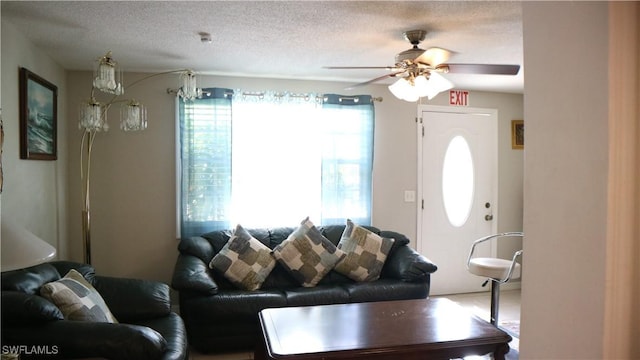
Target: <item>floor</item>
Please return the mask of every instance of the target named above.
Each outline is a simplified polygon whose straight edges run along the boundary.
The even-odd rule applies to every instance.
[[[490,292],[484,292],[482,293],[477,293],[450,295],[442,296],[450,299],[474,314],[488,321],[490,316]],[[520,316],[520,290],[502,290],[500,298],[500,311],[498,319],[500,323],[509,324],[519,324]],[[230,353],[220,354],[200,354],[192,349],[190,359],[193,360],[253,360],[253,352]],[[514,337],[514,340],[509,344],[512,348],[517,350],[519,346],[518,339]]]

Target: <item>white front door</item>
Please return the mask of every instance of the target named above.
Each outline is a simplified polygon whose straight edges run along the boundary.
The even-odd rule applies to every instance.
[[[482,284],[484,280],[466,271],[466,262],[473,240],[496,232],[497,178],[497,110],[487,109],[426,106],[419,106],[419,115],[424,134],[419,141],[419,156],[420,162],[418,191],[423,203],[418,219],[418,251],[438,265],[438,271],[432,275],[430,294],[434,295],[483,291]],[[478,256],[494,256],[496,246],[488,245],[476,250]]]

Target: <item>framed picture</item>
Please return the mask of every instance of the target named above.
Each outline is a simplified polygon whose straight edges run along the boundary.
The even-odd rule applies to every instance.
[[[24,68],[20,68],[19,89],[20,106],[19,110],[20,118],[20,158],[38,160],[57,160],[57,87],[39,76]]]
[[[524,149],[524,120],[512,120],[511,124],[512,144],[512,149]]]

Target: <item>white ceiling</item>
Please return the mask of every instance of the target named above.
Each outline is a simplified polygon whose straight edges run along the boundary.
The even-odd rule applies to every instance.
[[[387,70],[328,70],[323,66],[393,66],[395,54],[412,47],[401,35],[405,30],[422,29],[429,31],[420,48],[440,47],[454,52],[448,63],[523,64],[521,2],[447,1],[434,2],[420,1],[69,1],[1,1],[1,20],[11,22],[28,38],[67,70],[91,70],[94,60],[110,50],[124,71],[154,72],[188,67],[200,73],[222,75],[344,81],[350,83],[362,82],[385,74]],[[523,70],[516,76],[449,74],[445,75],[460,89],[523,93]],[[199,32],[212,33],[212,43],[201,43]],[[391,83],[392,78],[380,82]]]

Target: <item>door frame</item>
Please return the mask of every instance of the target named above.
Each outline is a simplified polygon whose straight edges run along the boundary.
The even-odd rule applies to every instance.
[[[424,208],[423,170],[424,123],[422,112],[450,113],[457,114],[492,116],[494,119],[494,124],[496,135],[496,140],[498,140],[498,109],[467,107],[456,107],[433,105],[418,105],[416,117],[417,155],[417,198],[418,200],[416,208],[416,250],[423,255],[422,223],[422,219]],[[498,154],[498,141],[496,141],[493,155],[495,164],[494,175],[495,181],[491,183],[493,197],[492,199],[494,220],[491,225],[491,231],[494,235],[498,230],[499,213],[498,204],[498,177],[499,173]],[[497,256],[497,244],[494,240],[491,244],[491,256]]]

